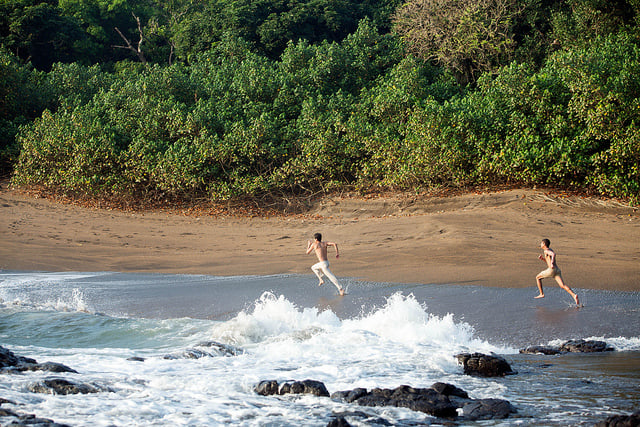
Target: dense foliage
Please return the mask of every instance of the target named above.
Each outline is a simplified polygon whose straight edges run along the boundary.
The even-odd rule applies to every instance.
[[[408,3],[346,0],[302,0],[133,2],[100,0],[20,1],[0,2],[0,132],[0,160],[5,171],[12,169],[15,185],[36,186],[74,195],[152,200],[220,200],[247,195],[283,195],[349,186],[359,188],[379,187],[415,191],[432,187],[505,184],[562,186],[640,201],[640,52],[636,18],[637,2],[593,0],[515,2],[488,0],[475,9],[431,21],[446,23],[454,39],[464,33],[465,47],[446,42],[447,51],[424,50],[425,35],[418,36],[403,10],[447,5],[454,0],[412,0]],[[489,39],[483,16],[502,16],[500,35],[494,32]],[[50,25],[45,38],[38,21]],[[491,8],[506,7],[504,15]]]

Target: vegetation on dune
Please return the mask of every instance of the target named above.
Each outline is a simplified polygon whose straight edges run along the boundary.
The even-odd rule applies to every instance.
[[[637,1],[567,0],[561,2],[500,0],[411,0],[407,2],[367,0],[154,1],[136,2],[105,0],[5,0],[0,3],[0,168],[16,185],[41,188],[78,197],[164,201],[225,200],[248,196],[286,196],[342,188],[411,190],[482,185],[543,185],[591,191],[640,203],[640,39]]]

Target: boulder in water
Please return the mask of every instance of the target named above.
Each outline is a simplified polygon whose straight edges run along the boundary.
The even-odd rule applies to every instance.
[[[480,353],[472,353],[474,354],[463,353],[456,356],[459,363],[463,365],[464,373],[470,375],[488,377],[497,377],[515,374],[508,362],[504,358],[494,355],[488,355]]]
[[[82,394],[97,393],[101,391],[100,389],[92,385],[88,384],[75,383],[62,378],[54,378],[52,379],[48,379],[35,383],[30,384],[28,388],[31,392],[38,393],[63,395],[76,394]]]
[[[261,381],[254,387],[254,391],[259,394],[266,396],[270,395],[299,394],[310,394],[320,396],[329,397],[329,393],[323,382],[308,379],[303,381],[286,381],[281,384],[274,380]]]

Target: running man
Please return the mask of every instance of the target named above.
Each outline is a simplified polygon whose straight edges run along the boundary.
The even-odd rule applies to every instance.
[[[542,239],[540,246],[543,252],[538,258],[546,262],[548,268],[537,275],[536,278],[537,286],[540,293],[534,298],[544,298],[544,294],[542,286],[542,279],[547,278],[554,278],[560,287],[569,293],[579,307],[579,299],[576,293],[574,293],[566,284],[565,286],[561,273],[561,271],[558,267],[556,261],[556,254],[550,247],[550,239]]]
[[[327,250],[329,246],[335,247],[336,253],[336,258],[339,258],[339,252],[338,245],[333,242],[322,242],[322,235],[319,233],[314,233],[314,242],[308,241],[306,254],[310,254],[314,250],[319,262],[310,267],[319,279],[318,287],[324,284],[323,276],[328,277],[337,288],[341,296],[345,295],[344,290],[333,273],[329,269],[329,263],[327,254]]]

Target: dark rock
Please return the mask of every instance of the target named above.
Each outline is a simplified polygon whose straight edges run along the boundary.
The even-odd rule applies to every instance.
[[[236,356],[244,354],[244,350],[231,345],[221,343],[214,341],[209,341],[198,344],[198,347],[204,347],[214,351],[218,356]]]
[[[265,396],[274,395],[278,394],[279,387],[277,381],[273,380],[264,380],[259,383],[254,387],[254,391],[258,394]]]
[[[467,392],[453,385],[447,383],[437,382],[432,385],[431,388],[446,396],[455,396],[463,398],[468,399],[469,397]]]
[[[335,400],[340,400],[348,403],[352,403],[369,392],[364,388],[357,388],[352,390],[346,391],[342,391],[336,392],[331,395],[331,398]]]
[[[571,352],[585,353],[598,352],[613,351],[613,348],[609,347],[607,343],[603,341],[570,340],[566,342],[560,347],[560,351]]]
[[[598,352],[611,351],[615,350],[604,341],[588,340],[570,340],[558,347],[544,346],[531,346],[520,350],[519,352],[523,354],[538,354],[553,355],[570,352],[575,353],[585,353]]]
[[[495,377],[515,374],[508,362],[504,358],[494,355],[487,355],[479,353],[470,354],[464,353],[456,356],[459,363],[463,364],[464,373],[470,375],[488,377]]]
[[[606,420],[597,423],[594,427],[636,427],[640,426],[640,411],[637,411],[630,415],[617,415],[608,417]]]
[[[4,409],[0,408],[0,417],[4,417],[13,416],[17,417],[19,415],[13,411],[12,411],[9,409]]]
[[[80,384],[69,381],[68,380],[55,378],[56,379],[47,379],[40,382],[30,384],[28,388],[31,392],[38,393],[65,395],[74,394],[87,394],[100,392],[101,390],[89,384]]]
[[[11,351],[1,346],[0,347],[0,368],[16,367],[27,364],[37,364],[36,360],[29,358],[17,356]]]
[[[524,354],[537,354],[552,355],[560,354],[560,350],[561,349],[547,346],[530,346],[526,348],[519,350],[519,353]]]
[[[478,400],[474,400],[466,404],[462,407],[464,419],[475,421],[476,420],[499,419],[508,418],[511,413],[517,413],[516,409],[508,401],[500,399],[482,399]]]
[[[125,359],[128,361],[143,362],[146,360],[146,359],[142,357],[139,357],[136,356]]]
[[[64,365],[59,363],[49,362],[43,363],[29,364],[18,367],[16,370],[21,372],[26,371],[46,371],[56,373],[78,373],[77,371]]]
[[[165,355],[164,359],[168,360],[187,359],[198,359],[206,357],[215,357],[211,354],[200,350],[194,349],[186,349],[181,353],[177,354]]]
[[[327,425],[327,427],[351,427],[351,424],[348,423],[344,417],[337,417],[330,421]]]
[[[39,418],[32,414],[21,414],[11,410],[0,408],[0,416],[7,427],[12,426],[36,426],[59,427],[68,427],[67,425],[58,423],[52,420],[44,418]],[[16,403],[0,397],[0,405],[7,403],[15,404]]]
[[[393,389],[374,389],[369,393],[355,400],[355,403],[365,406],[389,406],[402,407],[440,417],[454,417],[457,415],[456,406],[452,404],[448,397],[431,388],[415,388],[406,385]]]
[[[279,395],[288,394],[312,394],[317,396],[330,397],[329,393],[325,386],[323,382],[312,380],[306,380],[302,381],[285,382],[280,385],[278,392]]]
[[[163,358],[169,360],[184,359],[197,359],[205,357],[227,357],[240,355],[244,353],[244,351],[233,346],[220,343],[213,341],[199,343],[197,347],[185,350],[181,353],[167,355]]]
[[[299,394],[312,394],[318,396],[329,397],[329,393],[325,386],[322,382],[313,380],[295,381],[287,381],[280,384],[274,380],[266,380],[259,383],[254,387],[254,391],[259,394],[266,396],[270,395]]]
[[[35,359],[17,356],[11,351],[0,346],[0,367],[6,372],[42,371],[46,371],[58,373],[67,372],[76,373],[78,372],[62,364],[52,362],[38,363]]]

